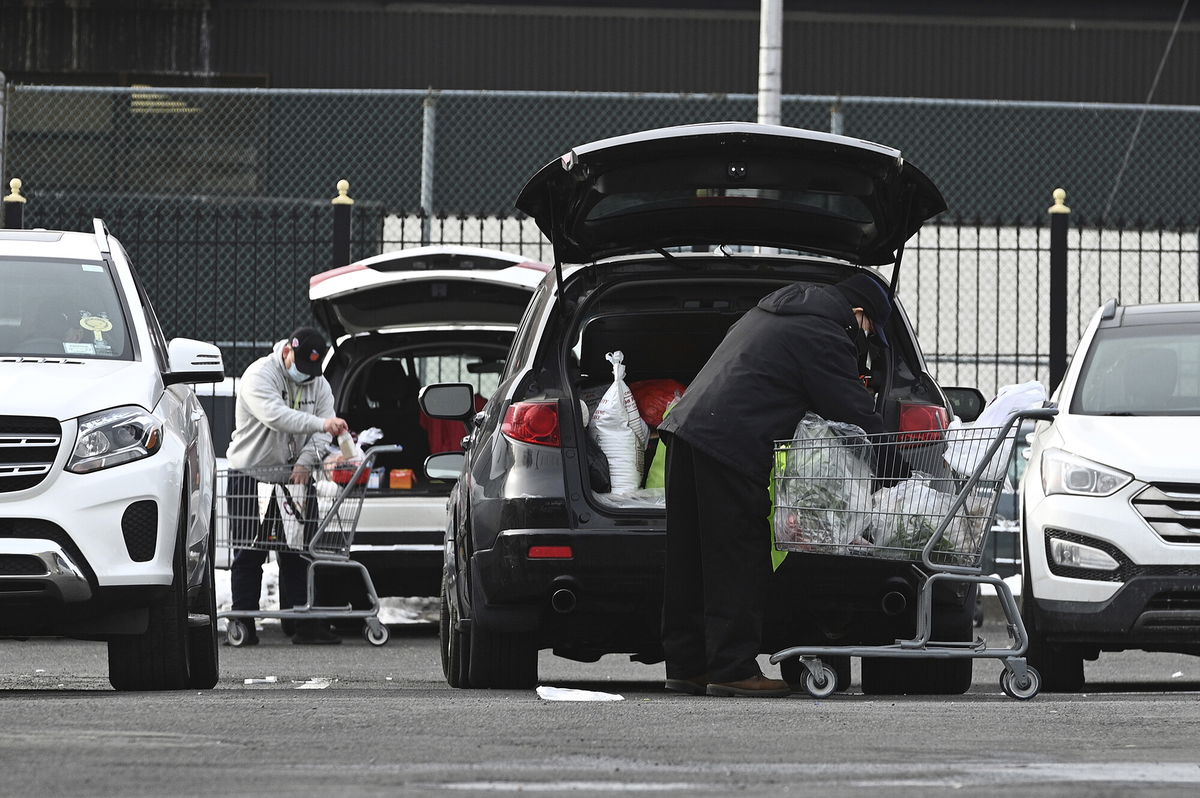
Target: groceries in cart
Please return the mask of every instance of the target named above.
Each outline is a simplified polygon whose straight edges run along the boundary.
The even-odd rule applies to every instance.
[[[944,531],[933,547],[932,561],[952,565],[972,565],[980,555],[982,539],[990,523],[1003,478],[991,478],[992,460],[1008,456],[1000,440],[992,447],[996,431],[990,427],[960,428],[953,442],[971,454],[982,475],[960,496],[968,477],[945,464],[949,442],[943,434],[923,436],[866,433],[856,426],[828,421],[810,411],[799,424],[792,439],[776,444],[774,532],[777,550],[870,556],[919,561],[923,549],[941,525]],[[875,463],[902,461],[911,475],[901,480],[878,478]]]
[[[866,534],[872,517],[860,510],[869,505],[872,470],[869,460],[870,452],[863,429],[855,425],[828,421],[810,411],[798,424],[792,444],[776,450],[776,498],[775,531],[777,542],[789,544],[786,548],[803,551],[825,546],[872,545]]]
[[[932,489],[930,475],[918,473],[894,486],[881,489],[872,496],[871,531],[879,556],[897,559],[919,559],[921,551],[931,538],[944,518],[953,517],[933,549],[931,561],[942,564],[972,565],[987,525],[983,514],[988,512],[985,497],[968,497],[963,514],[954,513],[955,495]]]

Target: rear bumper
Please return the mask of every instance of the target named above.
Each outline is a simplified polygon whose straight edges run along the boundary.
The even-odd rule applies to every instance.
[[[513,529],[500,534],[493,548],[476,552],[471,559],[471,606],[467,616],[495,631],[537,633],[543,647],[572,648],[594,652],[643,652],[659,646],[666,536],[661,529],[571,531],[539,529]],[[791,555],[771,580],[764,623],[764,651],[811,642],[892,642],[897,636],[911,636],[915,629],[917,582],[910,563],[862,558]],[[943,583],[935,592],[935,630],[941,623],[969,627],[974,610],[975,587],[960,583]],[[893,589],[905,590],[908,601],[905,610],[889,615],[880,608],[884,594]],[[528,556],[533,546],[571,547],[570,559],[542,559]],[[764,540],[764,558],[770,545]]]
[[[665,557],[665,534],[660,530],[590,530],[585,532],[545,529],[515,529],[502,532],[491,549],[476,552],[471,559],[472,620],[502,632],[538,632],[544,646],[578,647],[606,652],[637,651],[658,647]],[[572,557],[548,559],[528,556],[533,546],[571,547]],[[552,607],[552,599],[558,591],[569,591],[573,601],[559,603],[560,609],[570,604],[568,612]]]

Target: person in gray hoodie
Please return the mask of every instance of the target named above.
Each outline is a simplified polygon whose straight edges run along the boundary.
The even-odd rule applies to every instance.
[[[230,519],[241,528],[231,530],[235,540],[255,540],[258,524],[257,485],[261,481],[309,484],[313,469],[320,465],[334,437],[348,430],[347,422],[336,415],[331,387],[320,371],[327,345],[320,331],[303,326],[275,345],[271,353],[255,361],[244,371],[237,389],[234,431],[226,454],[231,470],[227,487]],[[232,608],[236,611],[257,611],[267,548],[237,549],[231,567]],[[307,592],[307,563],[300,554],[282,550],[276,551],[280,574],[280,608],[304,604]],[[297,622],[293,643],[339,643],[340,638],[315,619]],[[243,645],[255,645],[258,641],[252,618]]]

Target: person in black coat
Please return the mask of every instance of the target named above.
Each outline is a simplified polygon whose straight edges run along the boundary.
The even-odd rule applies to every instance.
[[[870,434],[883,431],[873,395],[860,380],[860,355],[866,351],[868,333],[886,345],[883,330],[893,309],[888,290],[864,271],[830,287],[794,283],[768,295],[736,322],[658,429],[667,444],[666,484],[667,542],[662,636],[668,689],[689,694],[783,696],[790,692],[786,682],[764,677],[757,665],[770,571],[769,486],[775,440],[791,439],[799,422],[809,410],[829,420],[856,424]]]

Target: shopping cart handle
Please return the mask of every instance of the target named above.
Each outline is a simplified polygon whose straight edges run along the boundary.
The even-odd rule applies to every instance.
[[[1058,414],[1059,410],[1056,404],[1048,404],[1047,406],[1016,411],[1013,415],[1018,418],[1035,420],[1040,421],[1050,421]]]

